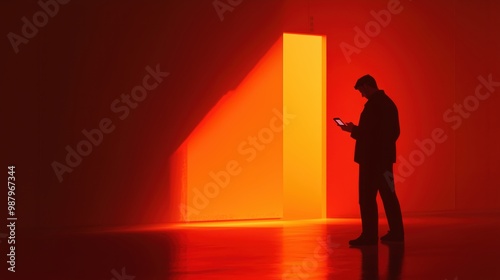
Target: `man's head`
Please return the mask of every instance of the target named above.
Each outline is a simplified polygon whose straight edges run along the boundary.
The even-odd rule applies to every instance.
[[[370,75],[365,75],[358,79],[354,87],[357,90],[361,93],[362,97],[368,98],[375,92],[379,90],[376,82],[374,78]]]

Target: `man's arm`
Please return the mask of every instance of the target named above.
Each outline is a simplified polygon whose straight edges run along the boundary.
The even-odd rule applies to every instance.
[[[355,126],[352,122],[348,122],[345,126],[341,126],[341,129],[347,132],[351,132],[352,134],[353,129],[356,129],[354,128],[358,126]]]
[[[353,125],[351,122],[352,126],[350,131],[351,133],[351,137],[357,140],[357,138],[358,140],[361,134],[361,130],[360,132],[359,126]]]
[[[356,140],[359,139],[359,138],[362,133],[359,127],[359,126],[354,125],[352,122],[350,122],[345,125],[347,126],[343,126],[341,127],[344,131],[352,133],[349,135]]]

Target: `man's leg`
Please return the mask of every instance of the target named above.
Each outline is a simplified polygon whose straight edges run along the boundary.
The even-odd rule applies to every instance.
[[[391,163],[390,166],[386,166],[383,172],[379,175],[378,180],[379,189],[382,200],[386,214],[391,234],[397,237],[404,238],[404,231],[401,211],[400,206],[395,190],[393,176],[386,176],[388,173],[392,174],[393,170]]]
[[[362,222],[362,236],[372,239],[378,239],[378,208],[376,199],[377,193],[377,185],[375,179],[376,173],[372,167],[367,165],[359,165],[359,199],[360,211]]]

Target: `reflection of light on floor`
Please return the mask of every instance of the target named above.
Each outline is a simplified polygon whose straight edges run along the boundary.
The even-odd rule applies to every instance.
[[[193,223],[179,224],[178,227],[191,228],[208,228],[213,227],[215,228],[222,227],[278,227],[301,226],[323,224],[331,224],[340,223],[344,224],[349,223],[355,223],[359,219],[309,219],[307,220],[266,220],[244,221],[237,221],[215,222],[207,222]]]
[[[454,279],[457,274],[459,279],[500,279],[500,270],[497,263],[500,258],[500,228],[498,223],[500,213],[477,213],[468,215],[448,213],[405,215],[406,241],[404,247],[383,245],[367,248],[349,248],[347,241],[359,235],[361,228],[359,219],[325,219],[292,221],[270,220],[258,220],[242,222],[215,222],[127,227],[105,229],[87,234],[60,234],[25,240],[30,249],[47,253],[47,258],[40,258],[29,265],[37,271],[50,268],[50,262],[61,256],[63,264],[52,279],[75,279],[72,274],[79,269],[85,270],[87,277],[77,279],[96,279],[109,272],[110,260],[117,260],[116,266],[127,264],[127,272],[142,279],[217,280],[320,279],[411,279]],[[388,227],[385,219],[381,219],[379,233],[384,234]],[[95,262],[92,267],[85,266],[90,262]]]
[[[341,224],[346,225],[359,223],[359,219],[347,218],[331,218],[327,219],[318,219],[296,220],[267,219],[263,220],[228,221],[206,222],[195,222],[170,224],[148,225],[128,227],[96,228],[78,232],[81,233],[113,233],[140,232],[180,230],[186,229],[187,230],[193,230],[207,228],[279,228],[316,226],[317,225],[328,225]]]
[[[330,227],[340,226],[344,225],[349,226],[360,224],[360,218],[329,218],[327,219],[316,219],[294,220],[269,219],[259,220],[229,221],[201,222],[148,225],[120,227],[99,227],[80,231],[77,233],[116,233],[139,232],[153,232],[179,230],[191,230],[217,228],[237,229],[240,228],[253,228],[257,229],[262,228],[312,228],[323,225]],[[413,224],[428,224],[429,222],[426,217],[412,217],[411,219]],[[457,223],[461,219],[448,218],[440,220],[439,225],[449,225]],[[380,220],[380,227],[382,227],[386,224],[386,220]]]

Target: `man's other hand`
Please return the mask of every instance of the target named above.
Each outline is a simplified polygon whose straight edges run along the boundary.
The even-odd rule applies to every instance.
[[[341,129],[348,132],[352,132],[354,125],[352,122],[348,122],[345,126],[341,126]]]

